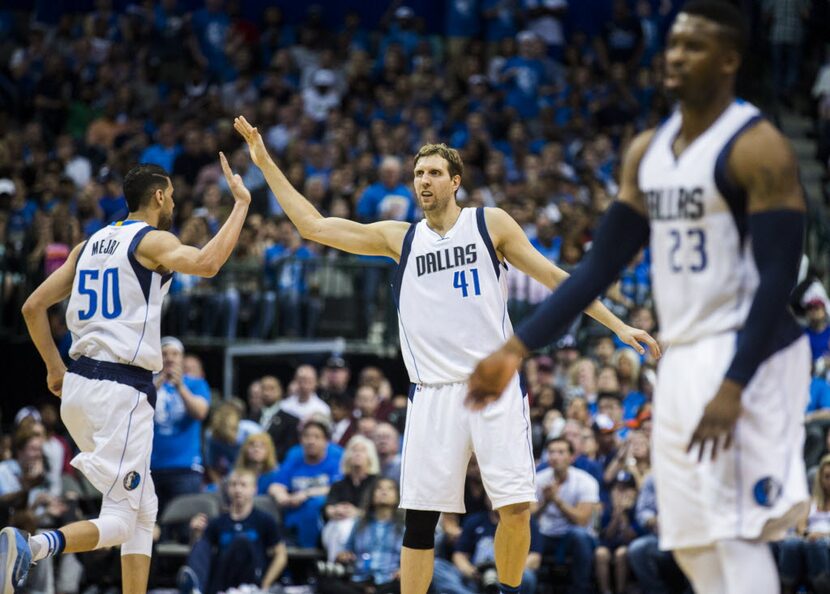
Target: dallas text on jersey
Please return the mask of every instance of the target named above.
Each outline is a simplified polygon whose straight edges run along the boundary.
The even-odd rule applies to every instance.
[[[419,277],[423,275],[467,265],[475,263],[477,259],[476,247],[476,243],[470,243],[464,247],[458,246],[424,254],[416,257],[417,274]]]
[[[683,188],[663,188],[646,191],[646,200],[651,220],[676,220],[680,219],[697,220],[704,216],[704,204],[703,197],[704,191],[702,187],[696,187],[691,189]]]

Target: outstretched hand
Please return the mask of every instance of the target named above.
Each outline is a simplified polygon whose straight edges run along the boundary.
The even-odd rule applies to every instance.
[[[645,355],[645,350],[641,344],[645,344],[648,348],[650,353],[658,360],[661,356],[661,352],[660,347],[656,340],[643,330],[630,326],[626,325],[616,334],[620,341],[632,347],[641,355]]]
[[[223,152],[220,152],[220,162],[225,178],[232,193],[236,201],[248,205],[251,201],[251,194],[244,184],[242,178],[237,174],[233,174],[229,164]]]
[[[245,140],[249,148],[251,158],[254,164],[261,168],[271,159],[261,136],[256,127],[254,127],[248,122],[244,116],[239,116],[234,119],[234,128]]]
[[[513,336],[505,345],[478,363],[468,381],[468,394],[465,400],[465,405],[472,410],[480,410],[499,398],[521,365],[524,354],[524,346]]]

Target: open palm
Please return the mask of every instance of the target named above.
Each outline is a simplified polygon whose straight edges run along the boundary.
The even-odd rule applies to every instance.
[[[234,119],[234,127],[237,131],[245,140],[249,148],[251,158],[254,164],[261,168],[268,161],[269,156],[263,140],[256,127],[253,127],[243,116],[239,116]]]
[[[251,194],[244,184],[242,178],[237,174],[233,174],[229,164],[223,152],[220,152],[220,161],[223,172],[229,187],[236,201],[246,204],[250,204],[251,200]]]

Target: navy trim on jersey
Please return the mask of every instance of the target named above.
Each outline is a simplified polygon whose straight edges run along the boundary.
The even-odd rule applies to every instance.
[[[528,395],[528,385],[527,378],[524,372],[519,372],[519,384],[521,393],[523,398]]]
[[[417,388],[417,384],[413,383],[410,383],[408,394],[408,398],[410,401],[414,401],[414,396]]]
[[[715,167],[714,176],[716,187],[727,203],[737,228],[742,246],[747,234],[748,227],[746,206],[747,198],[745,189],[737,185],[728,175],[728,160],[734,144],[743,133],[763,119],[762,115],[758,114],[752,117],[736,131],[723,147],[717,157]]]
[[[88,240],[85,240],[78,254],[75,264],[75,273],[77,274],[78,265],[86,247],[87,247],[88,244]]]
[[[401,251],[400,259],[392,281],[392,288],[395,302],[399,307],[403,276],[405,271],[413,240],[417,225],[411,223],[404,238]]]
[[[153,380],[152,372],[141,367],[119,363],[101,361],[82,356],[70,364],[68,372],[90,379],[97,380],[112,381],[130,386],[146,395],[151,406],[155,409],[156,397],[156,390]]]
[[[172,271],[169,273],[163,274],[161,280],[161,286],[163,286],[172,279],[173,275]]]
[[[500,278],[500,264],[491,238],[486,225],[485,214],[484,207],[476,207],[476,220],[479,232],[486,246],[491,258],[495,273],[497,278]]]
[[[128,259],[139,282],[146,301],[149,303],[153,272],[141,264],[135,256],[135,252],[140,242],[148,232],[155,230],[155,228],[149,225],[137,232],[132,240],[128,249]]]

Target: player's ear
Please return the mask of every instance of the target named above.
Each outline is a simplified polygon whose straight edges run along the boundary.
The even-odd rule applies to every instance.
[[[726,47],[722,55],[722,68],[725,74],[732,75],[736,75],[742,63],[742,58],[740,52],[736,49],[730,47]]]

